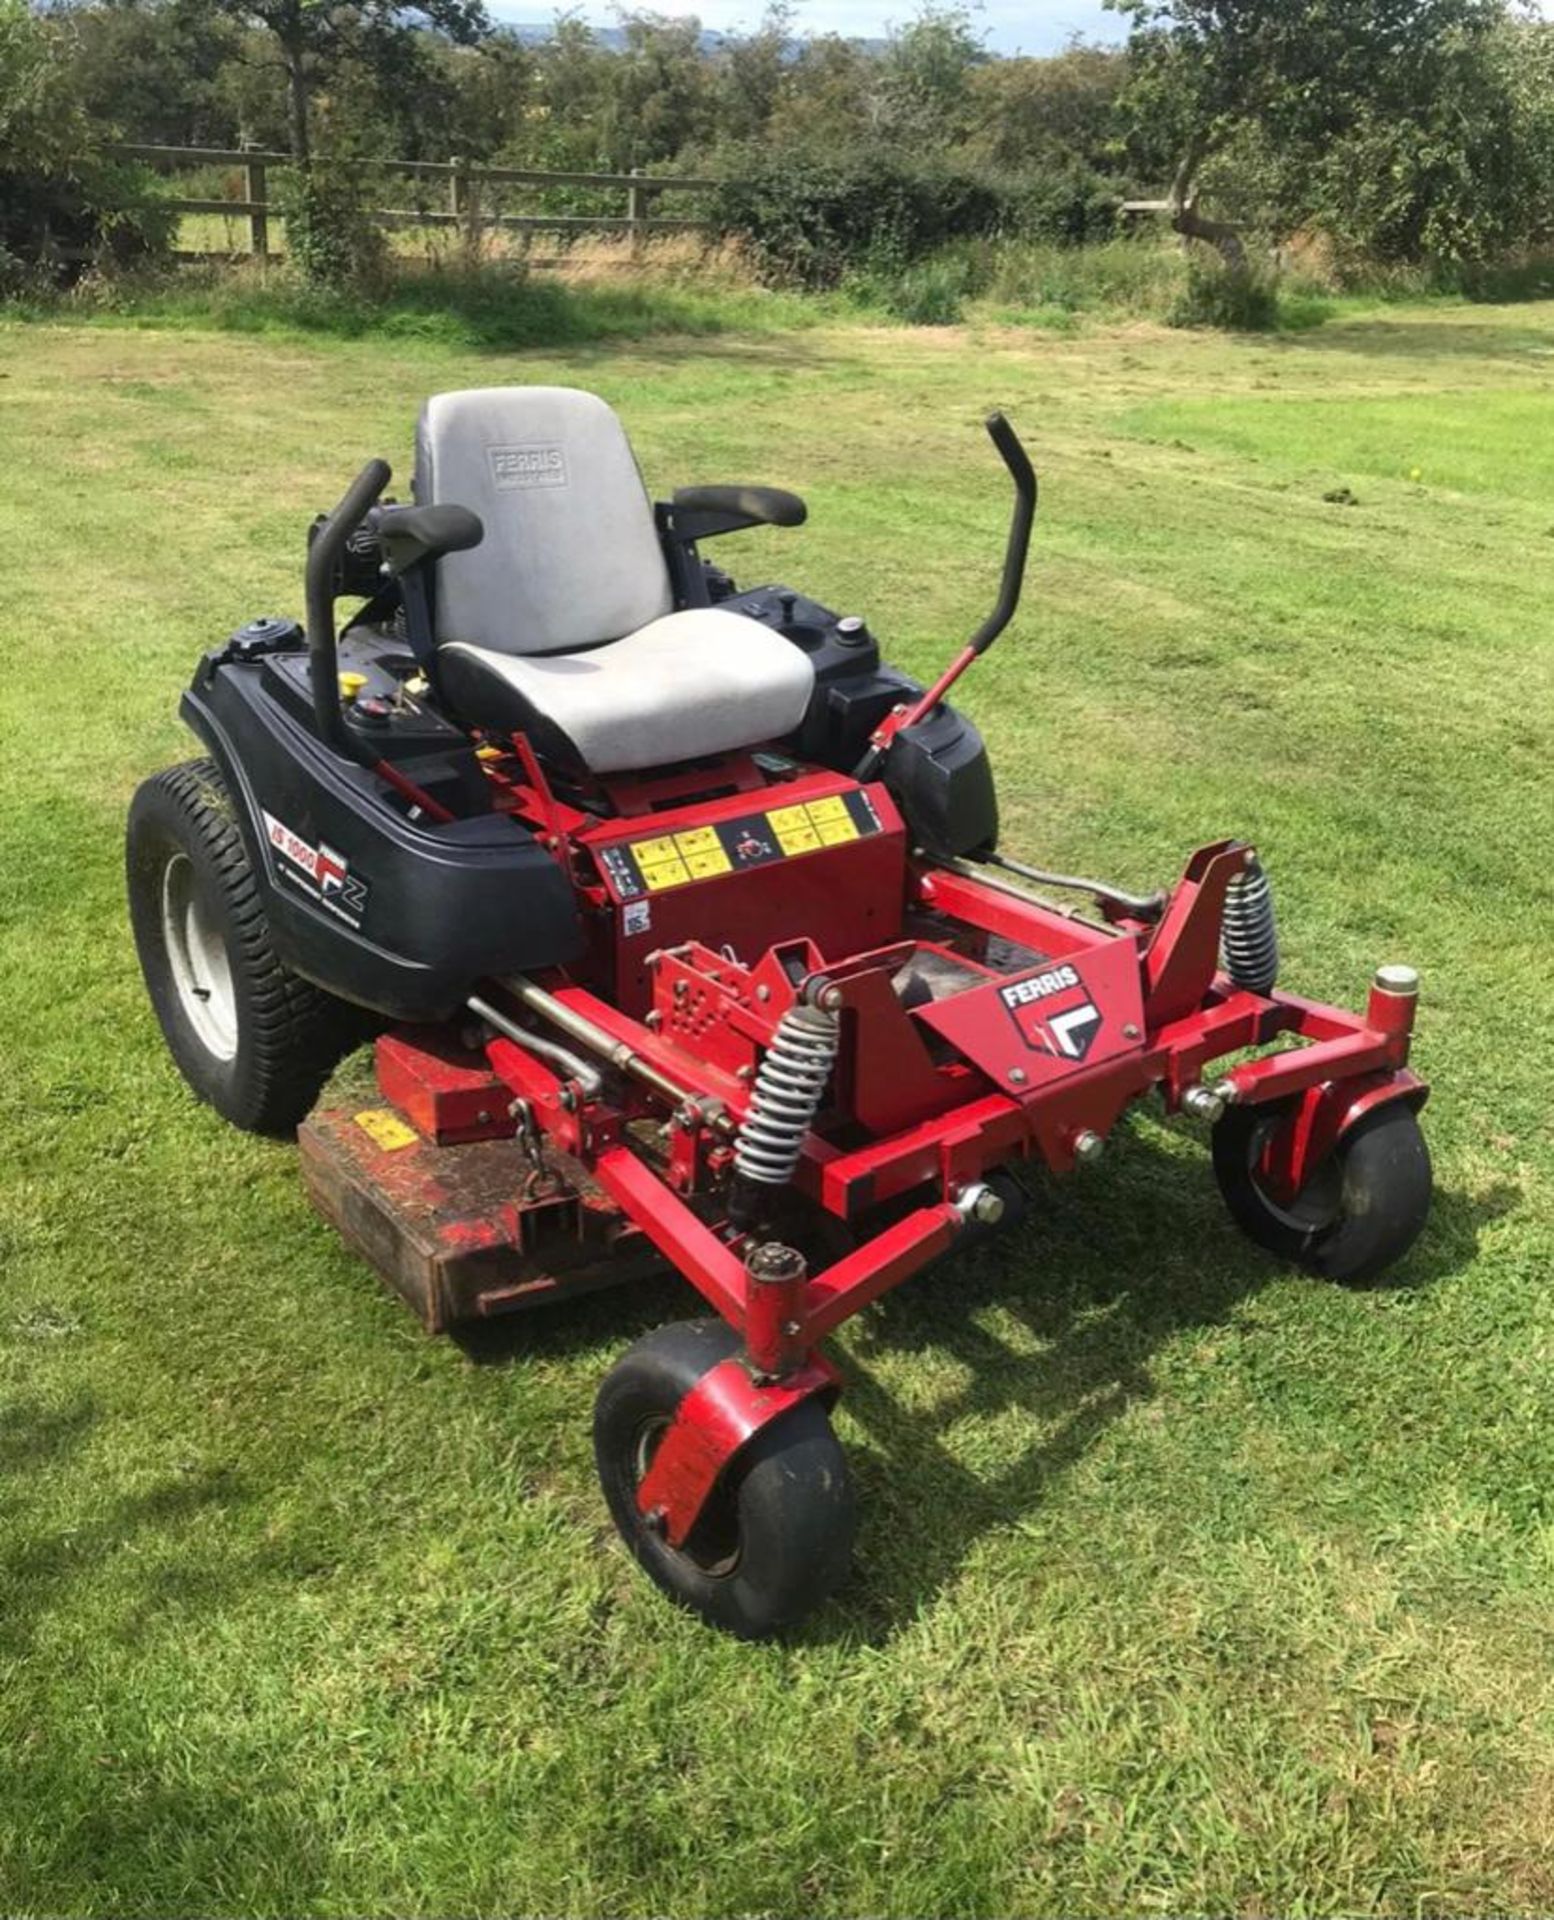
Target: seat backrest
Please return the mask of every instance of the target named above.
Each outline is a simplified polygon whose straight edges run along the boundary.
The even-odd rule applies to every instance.
[[[484,540],[472,550],[447,555],[436,564],[436,638],[518,654],[564,651],[619,638],[672,609],[671,587],[648,496],[621,423],[605,401],[583,390],[529,385],[442,393],[427,400],[417,428],[415,494],[418,504],[455,503],[474,510],[485,524]]]

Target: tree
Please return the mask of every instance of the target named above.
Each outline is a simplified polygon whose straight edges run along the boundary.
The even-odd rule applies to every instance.
[[[712,74],[701,52],[701,25],[695,14],[672,17],[644,9],[619,13],[625,46],[608,62],[609,88],[604,140],[609,166],[621,169],[671,160],[683,146],[695,146],[709,134],[712,122]]]
[[[116,0],[116,4],[72,6],[67,13],[51,10],[51,17],[68,21],[72,62],[83,103],[94,118],[133,129],[132,138],[157,144],[226,146],[232,144],[235,131],[222,80],[241,57],[241,35],[230,20],[191,0]]]
[[[770,0],[755,33],[734,37],[728,44],[719,63],[716,109],[720,136],[739,144],[764,139],[778,110],[788,72],[793,63],[794,8],[787,0]]]
[[[550,36],[536,48],[538,97],[538,110],[529,163],[566,170],[594,168],[605,161],[600,138],[609,94],[609,56],[588,24],[575,11],[557,12]]]
[[[1293,164],[1312,166],[1365,115],[1405,115],[1428,99],[1432,72],[1453,37],[1487,32],[1502,18],[1501,0],[1105,0],[1130,21],[1128,103],[1136,128],[1170,158],[1169,213],[1176,232],[1216,246],[1232,270],[1244,270],[1247,258],[1237,226],[1202,213],[1198,195],[1205,166],[1249,130]]]
[[[116,160],[105,149],[117,130],[93,117],[81,94],[74,18],[38,16],[21,0],[0,0],[0,290],[38,275],[68,280],[91,259],[131,260],[166,248],[172,222],[146,171]]]
[[[825,153],[854,144],[870,131],[869,102],[871,70],[876,64],[857,42],[834,34],[802,39],[783,79],[782,111],[769,126],[769,144],[787,150]]]
[[[317,70],[343,58],[390,65],[412,51],[416,24],[428,25],[456,42],[472,43],[489,29],[481,0],[350,0],[214,0],[218,11],[269,36],[280,58],[286,84],[290,151],[298,164],[307,167],[312,157],[312,96]]]
[[[881,62],[879,78],[879,131],[883,137],[931,146],[951,144],[963,138],[969,126],[971,74],[990,58],[966,6],[938,4],[938,0],[922,0],[917,12],[907,24],[893,29]]]
[[[1489,33],[1454,32],[1436,49],[1406,113],[1384,101],[1363,106],[1346,132],[1284,195],[1286,225],[1311,220],[1330,236],[1340,257],[1409,261],[1425,259],[1455,266],[1503,256],[1546,239],[1549,211],[1551,94],[1548,68],[1549,30],[1540,23],[1524,27],[1507,19]]]
[[[1117,106],[1126,75],[1126,56],[1120,50],[1074,41],[1056,56],[1000,59],[979,67],[969,77],[974,129],[967,148],[1000,170],[1070,172],[1081,168],[1101,174],[1114,165],[1119,132]]]
[[[438,82],[433,106],[443,157],[450,151],[476,159],[487,159],[517,146],[522,140],[536,84],[536,62],[530,49],[513,33],[500,30],[474,48],[440,46],[436,62]]]

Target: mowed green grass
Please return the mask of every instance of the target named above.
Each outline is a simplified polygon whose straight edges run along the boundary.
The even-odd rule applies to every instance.
[[[41,325],[0,330],[5,622],[0,715],[0,1911],[37,1914],[1023,1914],[1547,1911],[1554,1903],[1554,1152],[1549,1115],[1554,834],[1554,308],[1393,310],[1289,340],[842,331],[515,356]],[[197,653],[251,613],[298,607],[304,526],[373,452],[407,463],[415,409],[429,389],[539,379],[595,386],[624,411],[650,481],[772,479],[808,496],[807,527],[722,548],[742,578],[780,577],[869,618],[903,666],[930,671],[991,601],[1008,502],[979,417],[1000,404],[1028,436],[1043,475],[1042,516],[1022,615],[965,689],[996,756],[1011,852],[1152,887],[1222,833],[1255,837],[1277,882],[1290,987],[1358,1002],[1376,962],[1407,958],[1425,975],[1418,1048],[1439,1187],[1432,1227],[1389,1287],[1346,1293],[1283,1271],[1235,1236],[1216,1201],[1200,1132],[1139,1111],[1093,1170],[1045,1187],[1020,1234],[887,1298],[835,1342],[850,1382],[838,1419],[862,1502],[857,1571],[837,1603],[785,1645],[739,1646],[671,1610],[633,1569],[606,1524],[589,1454],[592,1391],[629,1340],[699,1303],[671,1279],[524,1320],[484,1365],[427,1338],[306,1207],[290,1148],[237,1136],[185,1095],[142,996],[120,896],[121,821],[137,781],[193,751],[174,709]]]

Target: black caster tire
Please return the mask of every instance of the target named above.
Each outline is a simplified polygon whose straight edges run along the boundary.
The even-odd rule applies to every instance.
[[[249,1131],[285,1135],[295,1130],[341,1057],[368,1035],[371,1017],[293,974],[276,955],[257,884],[220,771],[207,759],[166,770],[140,785],[128,817],[126,867],[129,913],[147,989],[171,1053],[192,1090],[236,1126]]]
[[[1406,1254],[1426,1222],[1432,1195],[1431,1159],[1415,1111],[1394,1101],[1371,1112],[1348,1133],[1290,1204],[1275,1204],[1258,1182],[1256,1171],[1268,1133],[1287,1109],[1230,1107],[1213,1128],[1212,1145],[1214,1171],[1227,1206],[1238,1226],[1259,1246],[1328,1280],[1354,1284],[1375,1278]]]
[[[800,1621],[830,1597],[849,1571],[855,1527],[854,1501],[846,1461],[823,1406],[812,1400],[797,1406],[757,1434],[729,1466],[696,1527],[680,1549],[651,1530],[637,1507],[636,1490],[683,1397],[707,1371],[740,1350],[740,1338],[720,1320],[672,1324],[639,1340],[605,1377],[595,1405],[594,1436],[597,1469],[613,1521],[634,1557],[667,1595],[719,1628],[743,1639],[760,1639]]]

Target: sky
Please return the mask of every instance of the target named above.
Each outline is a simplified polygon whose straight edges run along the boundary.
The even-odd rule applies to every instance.
[[[985,0],[972,11],[989,47],[1000,54],[1054,52],[1075,35],[1115,41],[1123,37],[1119,15],[1105,11],[1099,0]],[[914,0],[797,0],[795,26],[800,33],[874,37],[884,34],[891,24],[905,22],[916,10]],[[694,12],[705,27],[726,32],[754,27],[761,13],[761,0],[701,0],[695,5],[682,0],[657,0],[654,10],[673,15]],[[490,10],[498,17],[520,23],[545,19],[545,9],[529,3],[497,0]],[[596,25],[613,23],[613,9],[597,0],[587,0],[577,11]]]

